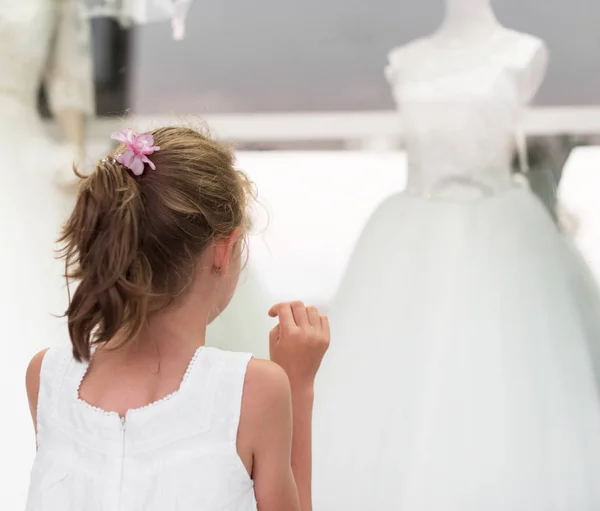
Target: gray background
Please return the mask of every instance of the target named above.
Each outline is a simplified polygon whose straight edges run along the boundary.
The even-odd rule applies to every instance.
[[[389,48],[432,32],[439,25],[443,15],[443,0],[195,0],[188,17],[186,40],[173,42],[168,23],[135,28],[130,63],[130,102],[134,111],[141,113],[186,112],[209,113],[240,112],[364,110],[393,108],[393,103],[382,72]],[[539,36],[547,42],[552,57],[547,77],[536,100],[539,105],[575,105],[600,104],[600,0],[495,0],[494,5],[498,18],[505,26]]]

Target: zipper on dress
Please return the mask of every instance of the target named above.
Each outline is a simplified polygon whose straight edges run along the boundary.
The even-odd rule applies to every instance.
[[[126,450],[126,435],[125,437],[126,429],[126,417],[120,417],[121,423],[121,439],[122,443],[121,456],[120,479],[119,486],[118,509],[120,510],[122,506],[123,483],[124,477],[124,466]]]

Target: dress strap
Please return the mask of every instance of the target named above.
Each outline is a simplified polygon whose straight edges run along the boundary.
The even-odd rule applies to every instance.
[[[211,416],[211,432],[224,442],[236,446],[237,434],[240,420],[243,392],[247,368],[252,355],[245,353],[223,351],[212,348],[206,348],[216,357],[220,359],[218,374],[209,393],[215,395],[205,396],[213,401]]]
[[[244,353],[232,353],[231,362],[231,367],[229,371],[229,376],[231,383],[230,427],[229,430],[229,436],[235,447],[236,444],[241,414],[241,410],[245,380],[246,375],[249,362],[252,358],[252,355]]]
[[[38,427],[38,443],[43,435],[45,424],[56,414],[58,407],[61,392],[64,386],[65,381],[69,373],[69,366],[74,359],[72,354],[71,347],[65,347],[62,346],[50,348],[45,354],[42,363],[40,375],[40,386],[38,396],[37,421]]]

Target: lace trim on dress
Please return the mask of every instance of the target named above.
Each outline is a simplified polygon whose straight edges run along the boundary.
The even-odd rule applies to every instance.
[[[83,364],[76,391],[76,401],[88,409],[105,416],[111,416],[118,417],[122,422],[126,416],[132,413],[138,413],[142,411],[156,406],[172,399],[182,391],[192,371],[199,356],[205,347],[201,345],[194,353],[185,371],[178,389],[162,398],[137,408],[131,408],[127,410],[125,416],[121,416],[118,412],[106,410],[95,406],[80,398],[80,388],[90,368],[90,363]]]

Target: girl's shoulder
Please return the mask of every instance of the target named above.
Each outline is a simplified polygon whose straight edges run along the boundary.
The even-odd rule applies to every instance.
[[[252,358],[248,365],[244,386],[244,394],[253,396],[256,395],[272,399],[278,399],[289,396],[290,392],[290,384],[286,373],[281,367],[272,361],[254,358]]]
[[[271,361],[253,358],[249,362],[244,383],[242,406],[241,407],[240,431],[247,430],[251,436],[269,434],[270,429],[286,423],[286,418],[291,415],[291,394],[290,383],[286,373],[281,367]]]
[[[30,361],[26,370],[26,388],[30,409],[35,422],[36,413],[40,386],[42,365],[48,349],[44,349],[37,353]]]

